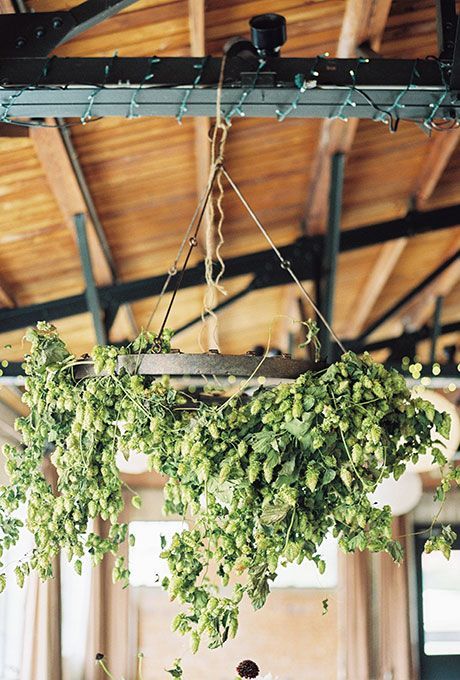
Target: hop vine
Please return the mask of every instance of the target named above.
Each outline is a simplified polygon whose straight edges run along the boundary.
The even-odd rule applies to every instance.
[[[407,465],[429,450],[445,473],[436,495],[441,502],[452,483],[460,483],[459,469],[448,465],[441,449],[433,448],[432,428],[445,437],[449,435],[450,417],[419,397],[412,399],[403,377],[394,370],[387,370],[366,354],[361,358],[350,352],[323,371],[308,371],[292,383],[258,389],[252,397],[238,393],[220,405],[199,401],[194,395],[173,388],[167,377],[156,380],[118,368],[118,356],[170,350],[171,336],[143,332],[129,347],[96,347],[89,358],[78,359],[71,354],[53,326],[42,322],[26,336],[32,347],[25,360],[26,379],[24,400],[31,413],[17,421],[24,445],[4,447],[10,484],[0,489],[0,550],[16,544],[23,525],[16,512],[24,502],[27,508],[26,526],[35,538],[32,553],[15,567],[16,579],[21,586],[32,569],[43,579],[51,578],[54,558],[63,550],[80,574],[83,556],[88,553],[96,566],[108,552],[116,554],[121,544],[129,538],[127,524],[118,521],[124,506],[123,485],[116,462],[117,451],[135,450],[147,455],[149,468],[167,476],[164,510],[184,516],[187,528],[161,547],[171,573],[161,584],[183,607],[173,621],[173,630],[190,635],[191,648],[196,653],[203,638],[212,649],[236,636],[241,598],[248,596],[256,610],[265,604],[279,565],[313,560],[321,574],[327,568],[319,552],[323,539],[332,531],[343,551],[384,551],[400,562],[404,551],[391,532],[391,507],[377,508],[368,497],[386,476],[400,477]],[[428,536],[427,551],[439,549],[448,557],[455,534],[448,526],[441,533]],[[57,490],[53,489],[45,477],[42,464],[47,455],[57,472]],[[127,583],[130,571],[120,555],[115,562],[114,579]],[[94,364],[95,376],[77,380],[75,366],[88,361]],[[110,529],[102,536],[89,529],[94,518],[106,520]],[[134,494],[132,504],[138,508],[142,499]],[[6,586],[6,574],[1,573],[0,589]]]

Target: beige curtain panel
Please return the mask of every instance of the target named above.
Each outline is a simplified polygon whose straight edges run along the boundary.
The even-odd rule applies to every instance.
[[[115,677],[130,677],[136,651],[131,649],[130,641],[132,637],[130,626],[129,588],[124,589],[120,583],[112,584],[112,570],[114,563],[114,559],[111,555],[107,555],[99,566],[92,570],[91,582],[90,613],[87,648],[87,656],[85,680],[106,680],[106,676],[101,669],[95,662],[96,653],[103,653],[111,670]],[[97,520],[94,525],[93,531],[105,536],[110,526],[108,522]],[[124,522],[128,521],[129,507],[127,498],[125,508],[119,521]],[[127,558],[128,548],[125,541],[119,554]]]
[[[61,599],[60,562],[58,557],[53,566],[53,578],[45,582],[41,582],[36,573],[32,573],[27,581],[27,586],[23,657],[21,669],[20,680],[62,680],[61,653]],[[57,481],[55,467],[45,458],[44,467],[44,473],[48,482],[54,487]]]

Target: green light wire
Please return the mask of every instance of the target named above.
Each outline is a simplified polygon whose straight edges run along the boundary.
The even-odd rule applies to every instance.
[[[115,59],[118,58],[118,53],[119,52],[115,51],[111,63],[106,65],[104,69],[104,81],[103,85],[99,86],[92,92],[88,98],[88,104],[85,110],[80,119],[82,125],[86,125],[88,121],[90,121],[92,117],[92,110],[96,96],[105,88],[107,81],[108,76],[113,66]]]
[[[259,76],[260,72],[265,67],[266,61],[262,59],[259,59],[259,63],[257,69],[254,74],[253,81],[250,87],[245,89],[239,99],[227,113],[224,118],[227,125],[231,125],[231,120],[234,115],[237,114],[241,117],[246,116],[242,108],[246,100],[251,93],[255,90]]]
[[[431,114],[423,121],[423,126],[432,129],[432,122],[436,115],[440,107],[443,103],[450,91],[449,83],[446,80],[444,73],[444,69],[450,68],[450,65],[446,63],[446,64],[438,60],[438,64],[442,80],[444,86],[444,90],[436,102],[429,105],[432,110]]]
[[[294,99],[284,111],[277,108],[275,112],[277,116],[278,122],[283,122],[297,107],[300,101],[302,94],[308,89],[313,89],[304,74],[299,73],[294,76],[294,84],[298,87],[299,91]],[[310,71],[310,75],[312,78],[316,78],[320,75],[317,69],[319,61],[329,56],[328,52],[320,55],[317,55],[315,64]]]
[[[23,88],[16,93],[10,96],[7,103],[5,104],[1,101],[1,106],[5,109],[0,119],[0,122],[10,123],[12,122],[10,118],[9,113],[12,107],[18,98],[25,92],[31,90],[35,88],[39,85],[41,80],[48,75],[49,68],[51,63],[56,57],[56,55],[53,55],[46,60],[46,61],[39,77],[35,84]]]
[[[136,89],[134,91],[130,101],[127,118],[130,119],[137,118],[140,116],[134,110],[140,106],[137,102],[137,95],[141,90],[144,84],[154,78],[154,73],[152,69],[153,65],[161,61],[159,57],[152,56],[149,60],[150,69]]]
[[[187,104],[192,92],[200,83],[202,78],[205,65],[209,57],[207,56],[203,58],[202,62],[194,65],[194,67],[198,72],[191,86],[185,92],[178,112],[176,116],[177,121],[181,126],[183,117],[188,110]]]
[[[331,118],[345,121],[349,119],[344,115],[345,108],[348,106],[356,107],[356,103],[353,99],[353,95],[355,91],[357,75],[360,64],[369,62],[369,59],[361,57],[357,59],[356,70],[351,69],[349,72],[352,80],[352,84],[349,89],[346,97],[344,101],[340,106],[336,114]]]
[[[414,81],[415,77],[419,78],[420,76],[418,69],[417,70],[418,59],[415,59],[409,83],[408,84],[405,89],[400,92],[391,106],[387,109],[377,109],[377,115],[373,117],[375,121],[385,121],[385,117],[389,115],[390,121],[394,121],[393,116],[393,112],[396,111],[396,117],[398,120],[397,111],[402,108],[405,108],[405,104],[400,103],[409,90],[416,87]],[[392,127],[395,127],[393,123]]]

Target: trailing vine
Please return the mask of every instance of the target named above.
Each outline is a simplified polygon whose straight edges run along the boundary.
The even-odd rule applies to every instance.
[[[374,507],[368,497],[382,479],[403,474],[406,464],[433,447],[432,428],[445,437],[449,436],[450,415],[437,412],[431,403],[411,396],[402,376],[373,361],[368,354],[360,358],[349,351],[325,370],[307,372],[292,383],[258,389],[251,398],[236,394],[220,405],[205,403],[172,387],[167,377],[157,380],[116,370],[118,355],[170,350],[170,334],[143,333],[127,347],[95,347],[90,358],[78,361],[69,351],[53,326],[43,322],[26,334],[32,349],[25,359],[26,382],[24,400],[31,414],[17,420],[24,446],[4,446],[11,484],[0,489],[0,548],[5,550],[17,541],[22,524],[15,514],[21,504],[27,504],[27,526],[36,541],[32,553],[14,568],[20,585],[33,568],[43,580],[52,576],[52,562],[62,549],[80,573],[83,555],[88,552],[97,565],[108,551],[116,554],[121,543],[128,539],[128,525],[117,521],[123,508],[123,485],[116,463],[116,452],[134,450],[147,454],[150,469],[170,477],[165,488],[165,511],[183,516],[189,527],[162,546],[171,574],[162,584],[185,608],[173,620],[173,630],[191,634],[192,651],[197,651],[203,635],[212,649],[237,634],[239,601],[247,594],[255,608],[263,607],[280,564],[313,560],[321,574],[326,566],[318,550],[327,533],[332,531],[343,551],[367,550],[388,552],[398,563],[403,557],[401,545],[391,535],[391,509]],[[459,469],[448,465],[440,448],[432,448],[433,457],[445,472],[436,497],[442,501],[452,482],[460,483]],[[441,549],[447,557],[455,534],[446,526],[441,534],[429,536],[428,550]],[[46,479],[41,466],[45,455],[49,455],[59,477],[56,493]],[[96,376],[77,381],[74,370],[81,361],[93,362]],[[123,557],[117,557],[113,579],[128,582],[129,572]],[[111,527],[104,537],[91,530],[91,519],[106,519]],[[142,500],[134,494],[131,501],[136,508]],[[0,574],[0,587],[5,588],[6,575]]]

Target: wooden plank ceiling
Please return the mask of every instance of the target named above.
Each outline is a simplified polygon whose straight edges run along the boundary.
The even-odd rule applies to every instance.
[[[250,120],[234,120],[227,145],[227,166],[278,245],[288,243],[306,230],[311,233],[324,231],[327,203],[328,168],[331,154],[340,149],[347,154],[342,229],[348,229],[404,215],[414,200],[421,209],[460,203],[460,151],[457,131],[427,136],[416,124],[400,124],[397,134],[390,135],[387,126],[369,121],[353,123],[294,120]],[[273,11],[287,16],[288,42],[283,51],[284,56],[354,55],[356,44],[367,38],[385,57],[420,58],[436,53],[435,0],[313,0],[142,0],[56,51],[61,55],[174,56],[205,53],[220,54],[228,37],[248,34],[248,20],[255,14]],[[184,119],[182,126],[170,119],[107,119],[71,128],[72,138],[110,247],[120,281],[163,273],[170,265],[205,181],[208,160],[207,123]],[[69,225],[72,207],[79,203],[70,176],[61,172],[55,130],[39,130],[34,135],[13,137],[0,129],[0,307],[36,303],[81,292],[84,286],[76,243]],[[339,335],[352,338],[460,246],[460,227],[340,255],[334,323]],[[256,292],[221,314],[219,337],[222,351],[240,352],[265,342],[272,325],[277,346],[287,347],[286,323],[276,317],[291,308],[292,290],[288,287]],[[453,267],[416,301],[378,331],[380,336],[400,333],[404,327],[416,328],[431,316],[436,294],[446,295],[442,321],[457,321],[460,315],[460,272]],[[225,197],[225,256],[246,253],[266,246],[234,196]],[[56,322],[76,353],[85,352],[95,341],[89,313]],[[200,313],[203,289],[181,291],[170,323],[174,328]],[[45,11],[78,5],[78,0],[27,0],[29,10]],[[21,332],[0,334],[0,344],[13,343],[10,359],[22,357]],[[132,305],[133,318],[139,327],[145,324],[154,301],[148,300]],[[177,338],[178,347],[196,352],[198,331],[196,326]],[[129,316],[119,318],[113,338],[133,337]],[[111,278],[106,263],[99,252],[95,274],[99,283]],[[228,281],[229,294],[244,286],[246,279]],[[8,11],[8,0],[2,0],[0,11]]]

